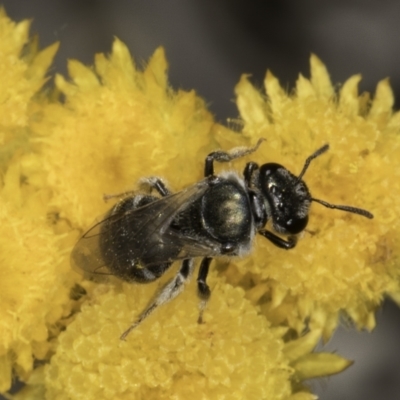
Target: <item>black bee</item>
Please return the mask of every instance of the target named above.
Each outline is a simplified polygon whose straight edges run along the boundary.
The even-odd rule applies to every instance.
[[[308,157],[300,174],[295,176],[280,164],[267,163],[260,166],[253,162],[247,163],[242,177],[232,170],[214,175],[214,161],[228,162],[255,152],[264,139],[260,139],[253,148],[240,147],[227,151],[216,151],[209,154],[205,161],[205,179],[178,193],[171,193],[162,179],[155,177],[141,179],[141,185],[158,192],[158,197],[148,193],[126,193],[122,200],[113,207],[102,221],[94,225],[79,241],[72,252],[72,261],[78,268],[93,274],[111,274],[129,282],[147,283],[158,279],[176,260],[183,260],[176,276],[162,288],[155,298],[132,325],[121,336],[122,340],[160,305],[169,301],[179,294],[194,271],[194,258],[202,257],[197,281],[200,304],[199,323],[210,293],[206,280],[212,258],[220,256],[244,256],[250,252],[255,234],[259,233],[280,248],[291,249],[296,245],[298,234],[306,228],[311,201],[317,202],[327,207],[361,215],[373,219],[372,213],[362,209],[343,205],[334,205],[312,197],[302,178],[308,168],[311,161],[329,149],[329,144],[325,145]],[[270,219],[273,231],[264,228]]]

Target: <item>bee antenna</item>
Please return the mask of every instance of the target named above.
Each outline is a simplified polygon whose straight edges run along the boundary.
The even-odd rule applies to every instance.
[[[316,158],[327,151],[328,151],[329,147],[329,144],[326,144],[317,150],[311,155],[307,158],[305,162],[302,170],[297,179],[295,183],[296,184],[301,180],[308,168],[312,160]]]
[[[365,217],[371,219],[374,217],[373,214],[366,210],[350,206],[342,205],[335,205],[319,199],[311,198],[311,202],[312,201],[319,203],[328,208],[341,210],[344,211],[364,216]]]

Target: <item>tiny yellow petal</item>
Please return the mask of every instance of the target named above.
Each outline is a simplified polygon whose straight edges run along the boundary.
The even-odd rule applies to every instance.
[[[311,81],[317,93],[321,96],[326,97],[330,97],[334,95],[334,91],[329,75],[328,71],[326,67],[322,62],[316,55],[312,54],[310,59],[311,73]]]
[[[98,87],[100,83],[99,82],[98,78],[91,69],[85,66],[77,60],[70,60],[68,63],[68,71],[75,84],[82,90],[90,90]]]
[[[301,358],[294,362],[293,365],[296,370],[296,373],[299,380],[304,380],[318,377],[322,377],[340,373],[352,365],[353,361],[348,360],[338,355],[329,353],[312,353]]]
[[[303,392],[299,392],[289,396],[288,400],[318,400],[318,396],[312,394],[312,393]]]
[[[376,91],[375,96],[372,102],[371,107],[369,114],[368,119],[376,121],[380,124],[384,124],[386,125],[392,115],[393,111],[392,109],[394,102],[394,98],[393,91],[390,85],[389,79],[384,79],[378,83]]]
[[[260,94],[250,83],[247,75],[242,75],[239,82],[235,88],[235,92],[237,96],[237,105],[240,111],[242,117],[244,121],[252,125],[253,124],[256,126],[261,125],[266,123],[267,118],[266,118],[264,102]]]
[[[281,86],[278,79],[268,70],[264,82],[265,89],[268,96],[269,103],[275,117],[280,119],[280,115],[282,111],[282,107],[287,103],[291,101]]]
[[[54,43],[38,53],[33,59],[27,71],[27,75],[29,79],[36,80],[42,80],[51,64],[57,51],[59,47],[59,43]]]
[[[56,74],[55,79],[55,84],[58,89],[63,93],[68,96],[73,96],[76,92],[77,94],[78,89],[76,86],[66,80],[62,75],[58,74]]]
[[[400,111],[396,111],[398,112],[394,112],[391,118],[388,122],[388,128],[391,129],[396,132],[398,131],[400,124]]]
[[[361,80],[361,75],[354,75],[345,82],[342,87],[340,91],[340,108],[342,112],[349,116],[355,116],[359,114],[359,106],[358,89],[358,85]]]
[[[271,307],[272,309],[278,307],[282,302],[288,293],[289,289],[288,288],[278,284],[277,284],[272,287],[272,298]]]
[[[118,68],[125,77],[135,76],[136,71],[134,61],[131,55],[127,46],[120,40],[117,38],[113,41],[111,57],[110,59],[111,63],[118,67]]]
[[[301,73],[299,77],[296,82],[296,95],[298,98],[305,99],[309,97],[315,96],[315,90],[310,80],[305,78]]]
[[[321,334],[321,330],[315,330],[310,332],[298,339],[288,342],[285,346],[284,353],[290,362],[295,361],[311,352],[316,346],[320,338]]]
[[[150,59],[148,64],[143,74],[145,89],[148,96],[155,99],[163,98],[166,96],[167,92],[168,85],[167,80],[167,72],[168,64],[165,55],[164,49],[160,46],[154,53]]]

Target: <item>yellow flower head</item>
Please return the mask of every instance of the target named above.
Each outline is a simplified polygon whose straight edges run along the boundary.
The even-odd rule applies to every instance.
[[[285,398],[291,394],[290,378],[292,371],[283,352],[283,342],[279,331],[270,329],[265,318],[257,314],[257,310],[244,298],[243,290],[224,283],[214,275],[210,282],[213,288],[213,300],[205,323],[200,326],[197,322],[198,312],[194,281],[178,300],[163,309],[153,318],[129,335],[126,342],[117,339],[132,321],[132,310],[142,310],[148,301],[149,290],[144,286],[124,284],[122,290],[98,288],[106,292],[96,296],[96,304],[87,305],[60,339],[58,350],[46,372],[47,398],[56,398],[61,392],[67,397],[87,399],[106,398],[128,399],[133,398],[159,399],[218,398],[225,396],[234,399]]]
[[[93,68],[74,61],[68,62],[70,81],[57,74],[52,93],[38,92],[57,46],[38,52],[34,40],[22,50],[27,41],[28,23],[13,24],[2,12],[0,16],[0,69],[10,76],[2,82],[1,125],[0,249],[1,279],[0,391],[10,388],[12,369],[20,379],[29,382],[18,398],[78,399],[105,398],[171,398],[310,399],[314,398],[302,384],[303,379],[339,372],[352,363],[336,355],[312,352],[321,335],[327,340],[337,325],[340,311],[351,317],[359,327],[374,327],[374,312],[386,294],[399,299],[399,249],[395,246],[399,236],[400,205],[396,202],[399,191],[400,113],[392,113],[393,97],[387,80],[380,83],[373,101],[357,92],[358,76],[350,78],[336,95],[323,64],[313,55],[311,59],[311,80],[299,76],[295,92],[288,96],[270,72],[265,78],[266,97],[258,92],[244,76],[236,87],[237,101],[243,122],[243,132],[235,132],[216,123],[194,92],[175,91],[168,86],[164,51],[158,48],[143,71],[137,69],[125,45],[116,38],[110,55],[97,54]],[[126,343],[118,339],[174,270],[150,286],[121,283],[97,285],[70,270],[69,255],[74,244],[95,219],[111,206],[103,202],[102,195],[133,190],[139,177],[155,175],[165,176],[175,192],[201,179],[206,155],[214,149],[256,144],[259,138],[267,139],[250,158],[259,163],[278,162],[298,176],[307,157],[327,142],[331,150],[313,161],[304,178],[314,198],[365,208],[375,214],[374,220],[312,204],[309,224],[294,250],[285,252],[261,237],[256,239],[252,255],[246,258],[217,263],[208,281],[213,292],[201,325],[197,324],[198,310],[194,282],[181,296],[158,310],[128,336]],[[34,358],[50,361],[32,372]],[[231,167],[241,170],[250,157],[235,162]],[[76,289],[84,287],[87,294],[77,300]]]
[[[299,174],[306,157],[325,143],[330,143],[330,151],[313,161],[304,178],[313,196],[336,204],[349,204],[367,209],[376,216],[373,220],[312,204],[309,223],[297,247],[289,252],[284,252],[259,237],[253,259],[235,263],[242,274],[252,273],[256,286],[260,285],[257,295],[267,316],[274,324],[291,326],[300,334],[307,320],[310,326],[323,328],[326,340],[337,325],[339,313],[344,312],[354,320],[358,327],[372,329],[375,323],[374,314],[384,295],[399,293],[399,251],[398,247],[400,206],[397,199],[400,188],[398,161],[400,153],[400,113],[392,113],[393,95],[387,80],[380,82],[373,101],[368,101],[365,95],[358,96],[357,87],[360,77],[356,76],[349,79],[336,95],[330,81],[326,69],[317,57],[311,56],[311,80],[299,76],[294,95],[287,95],[271,73],[267,73],[265,84],[267,98],[263,98],[243,76],[237,87],[238,105],[244,120],[244,133],[250,137],[266,137],[267,142],[258,158],[282,163],[295,174]]]
[[[34,41],[28,43],[29,21],[24,21],[18,24],[9,20],[1,8],[0,13],[0,73],[2,77],[0,84],[0,205],[0,302],[1,306],[0,327],[0,391],[5,391],[10,387],[12,378],[11,371],[15,370],[20,377],[27,378],[33,366],[33,358],[42,359],[46,357],[51,347],[50,337],[55,333],[56,327],[48,329],[63,316],[68,299],[69,288],[65,286],[58,276],[61,270],[62,255],[58,240],[46,218],[49,193],[44,187],[36,191],[27,182],[27,177],[22,173],[21,155],[32,150],[32,144],[29,140],[29,124],[34,115],[32,99],[46,80],[45,75],[58,46],[54,45],[38,53]]]

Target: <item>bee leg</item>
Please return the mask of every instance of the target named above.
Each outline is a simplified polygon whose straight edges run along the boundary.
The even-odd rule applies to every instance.
[[[117,198],[122,198],[135,195],[136,193],[135,191],[131,190],[132,191],[121,192],[123,193],[111,194],[103,194],[103,198],[104,202],[106,202],[112,199]]]
[[[197,280],[198,290],[198,297],[200,298],[200,302],[199,307],[200,311],[198,320],[198,324],[203,322],[203,314],[211,294],[210,289],[206,281],[207,276],[209,271],[209,267],[212,260],[212,258],[204,258],[201,263]]]
[[[157,190],[157,191],[163,198],[171,193],[166,184],[161,178],[157,177],[147,177],[139,180],[139,187],[143,190],[148,188]],[[137,192],[133,190],[128,191],[116,194],[104,194],[103,197],[104,201],[106,202],[111,199],[116,198],[120,198],[137,195]]]
[[[183,261],[180,269],[174,278],[167,283],[158,293],[155,298],[148,306],[139,316],[137,320],[121,335],[120,339],[125,340],[129,333],[134,329],[146,318],[158,307],[170,301],[182,292],[184,285],[190,278],[193,272],[194,264],[193,259],[188,259]]]
[[[229,162],[236,159],[252,153],[256,151],[260,145],[265,139],[260,138],[255,146],[251,147],[238,147],[234,148],[227,152],[221,150],[210,153],[206,158],[205,163],[205,168],[204,172],[206,177],[213,176],[214,174],[214,164],[213,166],[214,161],[223,162]]]
[[[259,169],[259,165],[257,163],[253,162],[250,162],[246,164],[246,165],[243,173],[245,182],[247,187],[251,187],[252,185],[252,181],[254,172]]]
[[[260,230],[257,232],[266,238],[277,247],[288,250],[293,248],[296,246],[297,242],[297,237],[295,236],[288,236],[287,240],[284,239],[276,235],[272,232],[262,229],[264,230]]]
[[[157,191],[160,195],[160,196],[164,197],[170,194],[171,194],[171,192],[167,187],[166,183],[161,179],[161,178],[153,176],[151,177],[146,177],[139,180],[139,188],[144,189],[148,188],[157,190]]]
[[[163,264],[155,265],[143,268],[139,268],[138,265],[133,265],[130,269],[124,270],[122,276],[124,280],[134,283],[149,283],[161,277],[165,272],[170,267],[172,263],[167,263]]]

